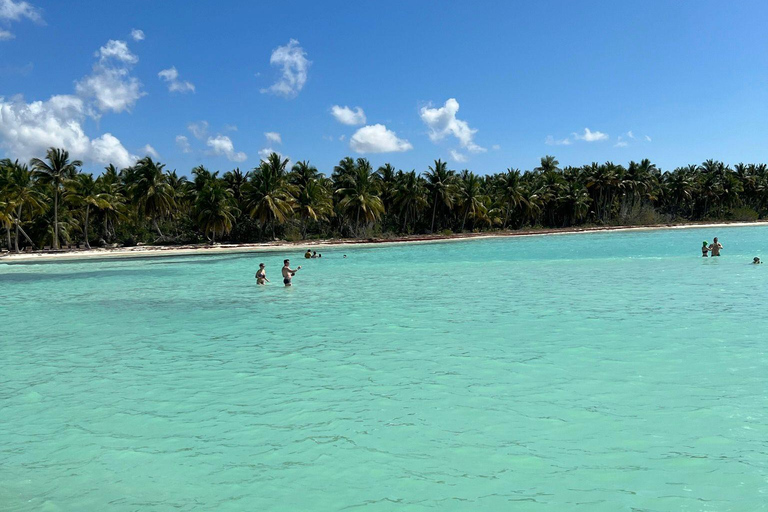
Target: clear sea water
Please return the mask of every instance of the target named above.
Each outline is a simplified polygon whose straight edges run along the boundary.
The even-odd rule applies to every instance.
[[[750,266],[752,256],[768,256],[768,227],[744,227],[588,234],[322,250],[322,260],[304,260],[299,250],[287,255],[303,267],[288,290],[278,278],[283,252],[6,265],[0,266],[0,510],[7,511],[580,511],[768,511],[768,265]],[[720,259],[700,258],[701,241],[718,235],[725,248]],[[259,262],[265,262],[272,285],[257,287],[253,277]]]

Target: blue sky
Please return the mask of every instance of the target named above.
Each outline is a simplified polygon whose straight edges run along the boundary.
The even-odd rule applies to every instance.
[[[554,154],[564,166],[609,160],[622,163],[647,157],[665,169],[714,158],[730,163],[768,161],[768,95],[767,42],[768,3],[755,1],[637,2],[517,2],[505,1],[275,2],[87,1],[71,2],[0,0],[0,155],[24,159],[43,153],[46,146],[66,143],[74,157],[85,159],[87,169],[98,172],[108,160],[124,163],[149,152],[184,174],[201,162],[212,169],[251,168],[258,164],[260,151],[271,148],[295,160],[307,159],[326,173],[344,156],[367,156],[376,167],[386,161],[405,170],[425,170],[436,157],[448,160],[451,168],[487,173],[514,167],[530,170],[544,154]],[[334,116],[333,106],[351,108]]]

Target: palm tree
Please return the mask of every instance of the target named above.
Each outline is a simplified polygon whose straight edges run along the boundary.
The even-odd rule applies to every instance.
[[[476,220],[484,216],[487,212],[485,205],[486,196],[483,193],[481,179],[473,173],[465,170],[461,174],[459,179],[458,196],[459,203],[464,212],[461,225],[460,231],[463,232],[467,218],[469,217]]]
[[[44,199],[34,180],[33,172],[28,169],[26,165],[6,159],[0,162],[0,191],[7,199],[7,205],[15,208],[12,221],[15,226],[14,245],[14,250],[20,253],[19,242],[19,235],[23,234],[30,244],[35,245],[22,226],[22,217],[25,212],[32,215],[43,210]]]
[[[443,205],[448,212],[453,207],[455,191],[454,176],[454,172],[447,169],[447,164],[439,159],[434,162],[434,167],[430,166],[425,175],[427,179],[427,187],[433,198],[433,208],[430,232],[434,232],[436,213],[439,205]]]
[[[352,173],[346,176],[341,181],[341,187],[335,191],[342,198],[337,205],[347,218],[355,218],[354,227],[355,234],[359,234],[361,216],[367,225],[378,220],[385,211],[382,201],[379,195],[378,184],[369,162],[363,158],[359,158]]]
[[[287,180],[286,169],[289,159],[282,159],[279,154],[272,152],[266,160],[262,160],[260,166],[252,171],[251,178],[245,193],[247,208],[251,217],[258,219],[262,226],[271,225],[272,231],[272,239],[276,238],[275,232],[276,224],[285,222],[293,212],[295,201],[293,194],[294,188]]]
[[[506,173],[501,175],[498,181],[498,185],[500,192],[500,198],[504,206],[504,214],[503,229],[506,229],[509,219],[511,211],[520,207],[525,201],[525,193],[523,184],[521,180],[521,174],[519,170],[509,168]]]
[[[213,179],[204,184],[195,201],[195,216],[204,234],[211,233],[211,243],[215,244],[217,232],[225,236],[232,230],[238,211],[231,190],[225,187],[221,180]]]
[[[423,179],[416,175],[415,169],[399,176],[393,195],[393,204],[402,214],[403,220],[402,231],[407,233],[407,228],[409,221],[416,219],[420,212],[429,205],[426,196],[426,190]]]
[[[164,236],[159,226],[158,220],[171,214],[176,204],[174,197],[174,192],[167,180],[167,176],[163,172],[164,165],[153,161],[149,156],[138,161],[128,173],[127,180],[130,192],[140,214],[145,218],[150,220],[153,228],[161,238]]]
[[[306,161],[301,161],[294,165],[288,176],[289,182],[293,186],[296,200],[296,210],[301,220],[302,237],[306,238],[309,222],[326,221],[333,211],[333,200],[331,192],[326,185],[326,181],[313,165]]]
[[[90,250],[89,235],[89,224],[91,207],[98,209],[104,209],[109,208],[113,205],[98,192],[98,188],[96,183],[91,174],[78,174],[72,179],[68,181],[65,190],[65,197],[73,206],[85,208],[83,230],[85,246]]]
[[[68,151],[58,148],[49,148],[46,154],[45,161],[34,157],[31,161],[31,166],[37,174],[39,180],[43,183],[52,185],[54,198],[54,226],[53,249],[59,249],[59,226],[58,213],[59,195],[64,183],[76,174],[78,169],[83,163],[79,160],[69,161],[69,155]]]

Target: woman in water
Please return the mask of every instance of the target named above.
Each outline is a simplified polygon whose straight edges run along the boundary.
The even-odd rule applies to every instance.
[[[707,241],[703,241],[702,252],[702,257],[708,257],[709,246]]]
[[[257,280],[257,284],[260,285],[265,285],[266,282],[270,281],[266,278],[265,265],[264,263],[260,263],[259,268],[259,270],[257,271],[255,276]]]

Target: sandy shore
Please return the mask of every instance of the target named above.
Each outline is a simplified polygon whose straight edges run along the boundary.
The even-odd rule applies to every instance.
[[[768,225],[768,221],[749,222],[697,223],[650,225],[646,226],[620,226],[548,229],[533,229],[484,233],[468,233],[448,235],[418,235],[381,239],[335,239],[294,242],[281,241],[262,243],[205,245],[207,244],[168,246],[145,246],[110,248],[95,248],[88,250],[64,250],[55,252],[9,253],[0,256],[0,263],[15,263],[91,259],[137,257],[150,257],[192,255],[223,254],[254,252],[271,252],[275,251],[294,252],[312,249],[364,246],[373,246],[386,243],[429,243],[506,237],[564,235],[614,231],[644,231],[668,229],[712,228],[725,227],[740,227]]]

